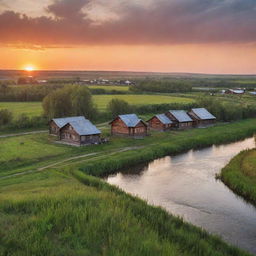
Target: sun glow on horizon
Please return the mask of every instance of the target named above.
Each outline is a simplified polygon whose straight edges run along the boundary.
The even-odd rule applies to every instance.
[[[35,70],[36,70],[35,66],[31,65],[28,65],[24,67],[24,70],[30,72],[34,71]]]

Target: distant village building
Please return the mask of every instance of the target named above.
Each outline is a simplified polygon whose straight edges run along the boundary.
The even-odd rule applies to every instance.
[[[194,121],[194,126],[197,126],[202,127],[214,124],[216,120],[216,117],[211,114],[207,109],[203,108],[194,108],[189,112],[188,113],[190,116]]]
[[[60,136],[60,140],[66,142],[70,144],[79,145],[84,145],[97,144],[101,143],[101,132],[88,120],[84,118],[83,120],[73,121],[68,123],[61,128],[59,132]]]
[[[234,94],[241,95],[245,93],[245,90],[241,89],[229,89],[225,91],[225,94]]]
[[[138,137],[142,137],[147,135],[148,131],[148,127],[146,123],[142,120],[138,118],[139,117],[135,114],[127,114],[125,115],[121,115],[117,116],[114,120],[110,122],[111,128],[111,134],[114,135],[127,136]]]
[[[147,121],[150,129],[154,130],[163,131],[170,130],[173,124],[173,122],[164,114],[159,114],[152,117],[152,118]]]
[[[187,129],[192,127],[193,125],[193,121],[190,116],[185,112],[187,111],[181,110],[171,110],[167,112],[166,115],[173,123],[173,127],[179,129]]]

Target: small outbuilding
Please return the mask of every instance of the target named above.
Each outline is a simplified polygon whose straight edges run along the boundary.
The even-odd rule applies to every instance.
[[[148,133],[148,127],[146,123],[135,114],[127,114],[123,115],[118,116],[108,124],[112,125],[111,126],[111,134],[114,135],[125,136],[138,137],[142,137],[147,135]]]
[[[170,130],[173,124],[173,122],[164,114],[159,114],[152,117],[152,118],[147,121],[149,128],[153,130],[162,131]]]
[[[173,123],[172,127],[176,128],[177,129],[185,129],[192,128],[193,126],[193,122],[192,118],[188,115],[186,111],[182,110],[171,110],[167,112],[166,115]]]
[[[58,136],[60,128],[61,128],[68,123],[73,122],[77,122],[85,120],[85,117],[83,116],[74,116],[74,117],[56,118],[52,119],[49,123],[49,134]]]
[[[62,127],[59,131],[59,135],[60,141],[66,142],[67,143],[81,146],[82,145],[98,144],[101,143],[101,131],[96,128],[90,121],[84,118],[76,121],[73,121],[69,122]]]
[[[194,125],[196,126],[203,127],[211,125],[215,123],[216,121],[216,117],[210,113],[207,109],[203,108],[193,108],[189,113],[189,114],[194,121]]]

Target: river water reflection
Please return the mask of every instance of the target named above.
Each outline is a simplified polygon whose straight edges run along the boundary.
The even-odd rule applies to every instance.
[[[203,228],[212,233],[220,235],[223,239],[232,244],[256,254],[256,208],[249,204],[229,190],[222,182],[215,179],[215,174],[219,172],[229,161],[234,156],[242,150],[255,147],[255,143],[253,137],[239,142],[223,145],[210,147],[198,150],[192,150],[186,153],[173,156],[169,156],[152,161],[148,165],[122,171],[114,175],[110,175],[105,179],[111,184],[116,185],[126,191],[147,200],[150,204],[159,205],[163,207],[172,214],[183,217],[185,220]]]

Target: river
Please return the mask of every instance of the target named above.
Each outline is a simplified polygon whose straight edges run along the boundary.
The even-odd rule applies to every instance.
[[[147,200],[151,204],[161,206],[174,215],[183,217],[187,221],[195,225],[203,228],[209,232],[220,236],[227,242],[250,252],[256,255],[256,208],[236,195],[219,180],[215,180],[215,174],[220,172],[223,167],[229,162],[231,158],[237,154],[242,150],[255,147],[254,137],[238,142],[205,148],[198,150],[191,150],[185,153],[173,156],[167,156],[153,161],[146,165],[126,170],[122,170],[117,174],[108,176],[106,179],[109,183],[115,185],[132,194]]]

